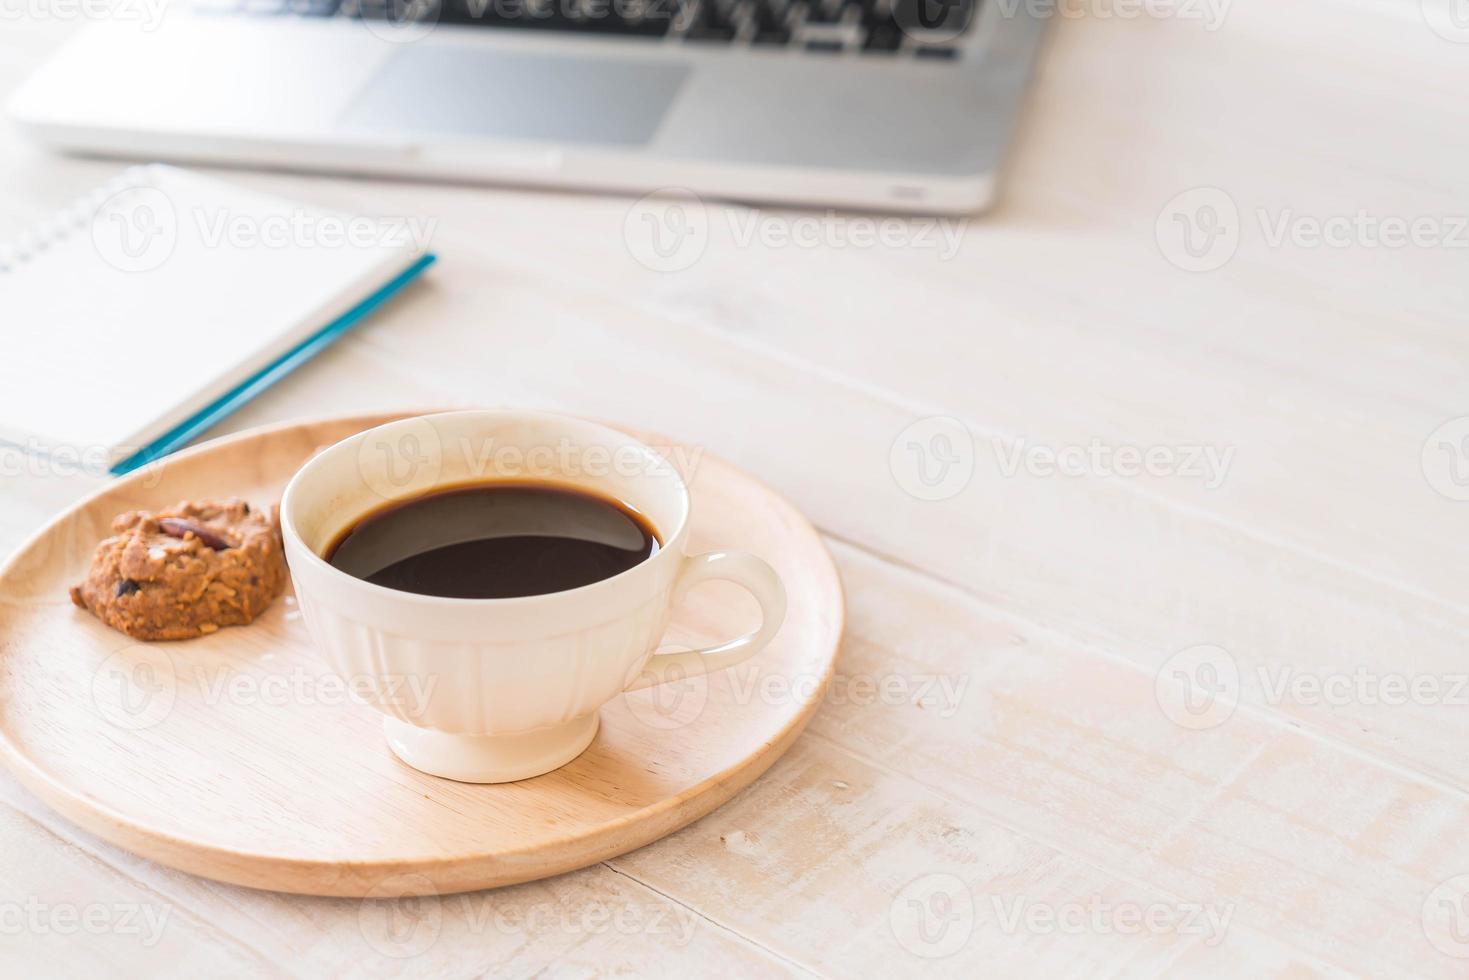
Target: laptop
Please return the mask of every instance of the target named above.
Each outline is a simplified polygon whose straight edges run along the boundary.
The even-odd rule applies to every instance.
[[[1047,20],[1046,5],[1014,0],[173,0],[118,0],[109,18],[83,29],[21,86],[8,107],[15,121],[35,139],[63,151],[330,172],[697,195],[731,200],[932,213],[970,213],[989,205]]]

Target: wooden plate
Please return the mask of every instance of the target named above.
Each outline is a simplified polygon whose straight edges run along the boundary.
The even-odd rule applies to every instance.
[[[63,815],[113,843],[167,865],[231,883],[297,893],[348,896],[448,893],[518,883],[575,869],[645,845],[703,816],[754,780],[792,743],[819,704],[833,669],[843,622],[843,594],[833,562],[812,527],[790,504],[725,461],[687,449],[695,511],[690,550],[737,547],[764,557],[781,573],[789,593],[789,616],[774,643],[751,662],[726,672],[623,696],[601,709],[601,731],[588,751],[562,770],[520,783],[476,786],[425,776],[397,761],[383,742],[379,715],[333,678],[315,653],[289,593],[254,624],[182,643],[138,644],[72,606],[67,596],[116,513],[199,497],[239,495],[259,504],[276,502],[290,475],[318,449],[398,415],[336,419],[255,430],[201,445],[112,484],[41,530],[0,568],[0,758],[25,786]],[[754,600],[723,582],[695,589],[677,612],[666,643],[679,646],[730,637],[754,624]]]

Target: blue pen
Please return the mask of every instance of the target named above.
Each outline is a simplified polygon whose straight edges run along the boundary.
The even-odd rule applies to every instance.
[[[425,254],[412,265],[351,309],[178,425],[110,468],[112,475],[122,475],[178,450],[313,357],[369,315],[418,276],[437,259],[434,254]]]

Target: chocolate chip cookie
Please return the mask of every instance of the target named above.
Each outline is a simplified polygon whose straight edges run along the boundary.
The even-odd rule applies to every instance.
[[[118,516],[111,527],[115,534],[99,544],[85,581],[70,590],[71,600],[117,630],[140,640],[185,639],[213,633],[223,626],[248,624],[264,611],[285,587],[287,575],[277,513],[254,510],[244,500],[230,499],[184,502],[156,513],[133,511]]]

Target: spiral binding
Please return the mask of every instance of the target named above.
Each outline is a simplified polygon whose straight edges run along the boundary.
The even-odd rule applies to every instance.
[[[51,246],[66,240],[73,234],[91,226],[100,210],[116,197],[127,191],[154,186],[154,166],[140,165],[129,168],[68,205],[9,243],[0,243],[0,274],[16,271],[42,254]]]

